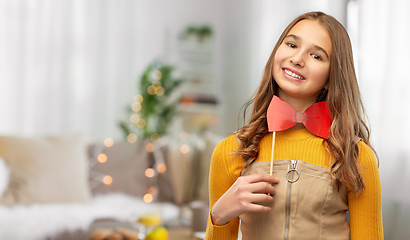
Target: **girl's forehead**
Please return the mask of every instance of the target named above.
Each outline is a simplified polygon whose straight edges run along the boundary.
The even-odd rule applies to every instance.
[[[319,46],[326,50],[327,53],[330,54],[332,50],[332,43],[331,38],[327,30],[319,21],[315,20],[304,19],[300,21],[295,25],[291,28],[286,37],[292,36],[292,38],[295,38],[300,41],[306,44],[318,45]]]
[[[307,30],[305,29],[316,31],[323,31],[327,33],[327,31],[325,27],[318,21],[320,20],[303,19],[295,24],[290,30],[289,32],[296,31],[300,31],[301,29]]]

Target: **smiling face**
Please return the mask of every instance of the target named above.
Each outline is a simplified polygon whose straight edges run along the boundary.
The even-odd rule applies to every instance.
[[[322,89],[327,86],[330,69],[330,59],[332,52],[332,44],[331,39],[326,29],[316,20],[312,20],[304,19],[296,24],[289,32],[279,47],[274,57],[272,73],[275,80],[279,88],[277,93],[279,97],[293,105],[298,105],[298,108],[306,108],[316,102],[317,97]],[[297,111],[297,106],[294,106]]]

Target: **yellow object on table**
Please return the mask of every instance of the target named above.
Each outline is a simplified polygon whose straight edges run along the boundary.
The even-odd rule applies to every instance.
[[[168,232],[166,228],[161,226],[162,227],[156,227],[149,232],[146,236],[145,240],[167,240],[168,238]]]
[[[154,212],[156,213],[148,213],[141,216],[136,222],[141,224],[145,226],[146,227],[157,226],[161,224],[162,224],[160,213]]]

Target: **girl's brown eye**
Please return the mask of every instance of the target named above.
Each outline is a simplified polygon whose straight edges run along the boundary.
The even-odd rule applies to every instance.
[[[289,43],[285,44],[292,48],[296,48],[296,45],[292,43]]]
[[[321,62],[322,58],[318,55],[314,54],[312,54],[312,57],[316,59],[316,60],[320,60]]]

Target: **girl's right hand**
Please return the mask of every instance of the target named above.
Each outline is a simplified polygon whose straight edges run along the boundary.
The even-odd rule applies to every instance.
[[[251,175],[239,177],[229,189],[217,200],[212,209],[211,216],[213,224],[221,226],[229,222],[229,221],[245,212],[268,212],[272,208],[265,206],[254,203],[268,203],[273,202],[273,196],[276,192],[271,183],[277,183],[280,181],[276,178],[265,174],[260,173]]]

